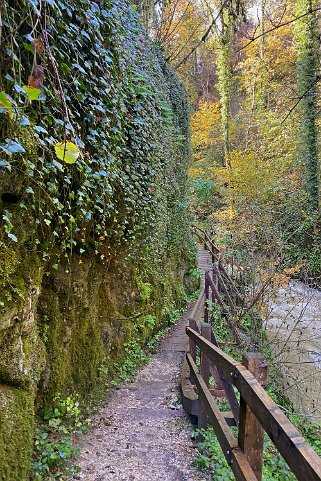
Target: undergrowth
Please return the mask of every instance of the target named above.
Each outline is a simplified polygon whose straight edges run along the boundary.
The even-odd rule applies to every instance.
[[[206,429],[198,430],[194,433],[197,435],[201,434],[204,438],[202,442],[198,443],[198,453],[195,461],[195,465],[203,470],[212,470],[212,481],[234,481],[235,479],[231,469],[224,457],[222,450],[212,427]],[[265,436],[264,449],[263,481],[283,481],[286,479],[289,481],[295,481],[296,477],[289,471],[287,465],[278,453],[272,442]]]
[[[123,382],[129,382],[133,380],[137,374],[138,369],[148,362],[151,354],[155,351],[158,341],[166,335],[170,326],[176,323],[184,309],[185,308],[176,308],[171,311],[168,322],[168,325],[161,329],[150,338],[144,347],[135,337],[125,344],[125,353],[123,357],[115,366],[115,374],[113,379],[110,383],[110,386],[114,387]]]
[[[44,410],[43,417],[43,422],[36,428],[33,457],[31,468],[31,476],[30,481],[46,481],[63,480],[78,472],[78,468],[72,463],[72,459],[79,453],[78,442],[78,436],[87,431],[87,424],[80,408],[79,401],[79,396],[76,394],[63,400],[60,395],[57,395],[52,406]]]

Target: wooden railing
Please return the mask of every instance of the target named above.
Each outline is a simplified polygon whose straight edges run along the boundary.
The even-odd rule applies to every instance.
[[[264,432],[268,435],[275,446],[299,481],[321,481],[321,459],[312,449],[274,401],[269,397],[264,388],[267,376],[267,361],[258,353],[245,353],[241,364],[224,352],[219,346],[212,326],[206,322],[198,323],[195,317],[204,317],[199,315],[203,305],[205,321],[209,319],[209,312],[205,313],[210,295],[208,287],[212,288],[212,293],[222,309],[227,309],[226,300],[231,313],[232,309],[225,293],[215,285],[213,278],[214,271],[206,274],[207,283],[201,293],[194,309],[186,331],[189,338],[189,351],[186,355],[182,371],[183,406],[188,413],[198,418],[198,426],[203,427],[212,425],[227,461],[233,472],[237,481],[262,481],[263,448]],[[230,412],[222,412],[216,399],[224,397],[230,407]],[[225,317],[236,339],[240,337],[234,322],[230,325],[228,317]],[[238,434],[236,438],[231,430],[230,426],[237,426]],[[212,377],[215,381],[212,387],[210,383]],[[239,402],[235,392],[239,392]],[[199,351],[199,370],[197,367]],[[220,298],[224,305],[220,305]]]

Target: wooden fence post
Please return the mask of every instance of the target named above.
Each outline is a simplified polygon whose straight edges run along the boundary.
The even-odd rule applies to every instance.
[[[195,363],[196,361],[196,345],[194,341],[190,338],[189,339],[189,351]],[[195,331],[198,331],[197,323],[195,319],[196,318],[190,318],[189,321],[189,327]]]
[[[209,382],[211,369],[211,364],[207,356],[201,351],[200,369],[200,373],[207,386],[209,386]],[[206,323],[202,323],[201,326],[201,335],[206,339],[211,342],[212,336],[212,328],[210,324]]]
[[[212,266],[214,266],[216,261],[216,254],[214,248],[213,244],[212,246],[211,244],[211,254]]]
[[[222,277],[218,269],[215,273],[217,276],[220,287],[220,291],[224,294],[224,296],[230,308],[232,314],[235,316],[237,315],[237,311],[231,297]]]
[[[205,230],[204,235],[204,249],[205,251],[208,250],[207,241],[207,236],[208,238],[207,231],[208,230]]]
[[[209,299],[209,283],[208,276],[209,278],[209,273],[208,270],[205,274],[205,288],[204,292],[205,294],[204,313],[204,322],[207,323],[208,323],[209,317],[209,311],[208,307]]]
[[[218,293],[219,285],[218,287],[218,282],[219,282],[216,269],[215,264],[213,264],[212,273],[212,277],[213,283]],[[211,289],[212,294],[211,296],[212,300],[212,304],[214,307],[217,303],[217,299],[215,295],[215,293],[213,289]]]
[[[208,388],[209,387],[209,383],[211,371],[211,364],[207,356],[201,350],[200,369],[200,373]],[[200,401],[200,410],[198,418],[198,428],[206,428],[208,424],[207,414],[205,408]],[[210,324],[206,323],[201,323],[201,335],[209,341],[211,341],[212,335],[212,328]]]
[[[264,431],[257,419],[244,400],[241,395],[240,402],[240,412],[239,429],[238,442],[256,476],[258,481],[262,480],[263,447],[264,439]],[[267,374],[267,363],[261,354],[257,353],[246,353],[243,357],[243,364],[262,385],[266,382]]]

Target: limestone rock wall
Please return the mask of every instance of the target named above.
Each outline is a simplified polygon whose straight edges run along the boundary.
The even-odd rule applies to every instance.
[[[75,391],[84,399],[99,385],[102,367],[112,378],[115,364],[133,339],[142,344],[168,320],[172,309],[184,300],[184,278],[189,285],[194,264],[194,247],[189,234],[186,207],[186,181],[189,159],[188,136],[188,109],[184,90],[158,50],[146,35],[135,11],[126,0],[96,2],[77,0],[42,2],[3,1],[0,6],[1,17],[4,21],[0,46],[0,287],[0,481],[26,481],[28,477],[36,419],[45,405],[49,405],[57,393],[64,397]],[[70,165],[55,156],[55,146],[67,136],[77,145],[81,154],[75,164]],[[34,62],[44,70],[38,100],[28,98],[23,87],[35,88]],[[18,31],[11,30],[11,25],[18,25]],[[46,23],[47,37],[42,29]]]

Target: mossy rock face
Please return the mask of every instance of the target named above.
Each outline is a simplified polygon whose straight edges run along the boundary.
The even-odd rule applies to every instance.
[[[0,481],[18,481],[28,479],[28,475],[30,467],[30,460],[32,452],[32,448],[34,425],[34,393],[33,391],[16,388],[0,384],[0,419],[1,423],[0,436]]]
[[[35,386],[39,380],[44,364],[45,353],[43,344],[38,336],[38,330],[35,312],[41,287],[42,275],[42,269],[36,256],[28,252],[22,247],[18,250],[4,248],[0,254],[0,268],[2,285],[1,294],[4,304],[1,308],[0,327],[0,382],[20,387]]]
[[[89,75],[79,77],[80,90],[76,96],[72,93],[68,102],[84,144],[84,157],[71,166],[57,163],[54,146],[62,132],[54,117],[64,118],[65,112],[60,112],[56,99],[50,100],[50,89],[55,92],[58,85],[52,85],[56,75],[46,74],[47,99],[42,106],[33,101],[24,112],[31,124],[25,127],[17,126],[0,111],[0,133],[21,143],[26,152],[6,157],[10,168],[0,172],[0,397],[1,435],[0,440],[0,481],[26,481],[32,448],[35,411],[41,415],[43,407],[51,404],[58,393],[63,397],[77,392],[83,400],[98,386],[102,366],[112,376],[116,364],[124,355],[126,347],[134,344],[140,348],[154,332],[170,320],[172,310],[184,301],[184,275],[195,267],[186,211],[186,173],[189,160],[188,143],[188,109],[184,89],[158,50],[146,36],[135,12],[127,0],[104,2],[105,13],[101,12],[100,27],[93,27],[85,16],[87,7],[97,20],[101,2],[66,0],[73,14],[73,21],[85,35],[78,35],[75,42],[69,42],[69,9],[63,9],[63,19],[55,1],[47,10],[53,17],[51,28],[62,30],[52,36],[56,43],[52,49],[58,52],[63,41],[65,70],[60,71],[65,92],[75,87],[74,76],[68,73],[67,63],[79,58],[80,68],[96,65],[96,79]],[[34,53],[25,48],[26,36],[18,29],[13,48],[19,45],[25,51],[23,71],[28,73],[34,60]],[[15,16],[8,22],[3,21],[5,29],[22,15],[22,29],[27,29],[30,7],[14,0]],[[0,67],[12,69],[12,62],[0,44]],[[13,85],[4,80],[2,88],[16,96]],[[94,53],[97,46],[101,49],[110,48],[109,54]],[[49,132],[48,146],[42,126]],[[88,35],[92,40],[92,48],[88,49]],[[93,115],[94,106],[101,108]]]

